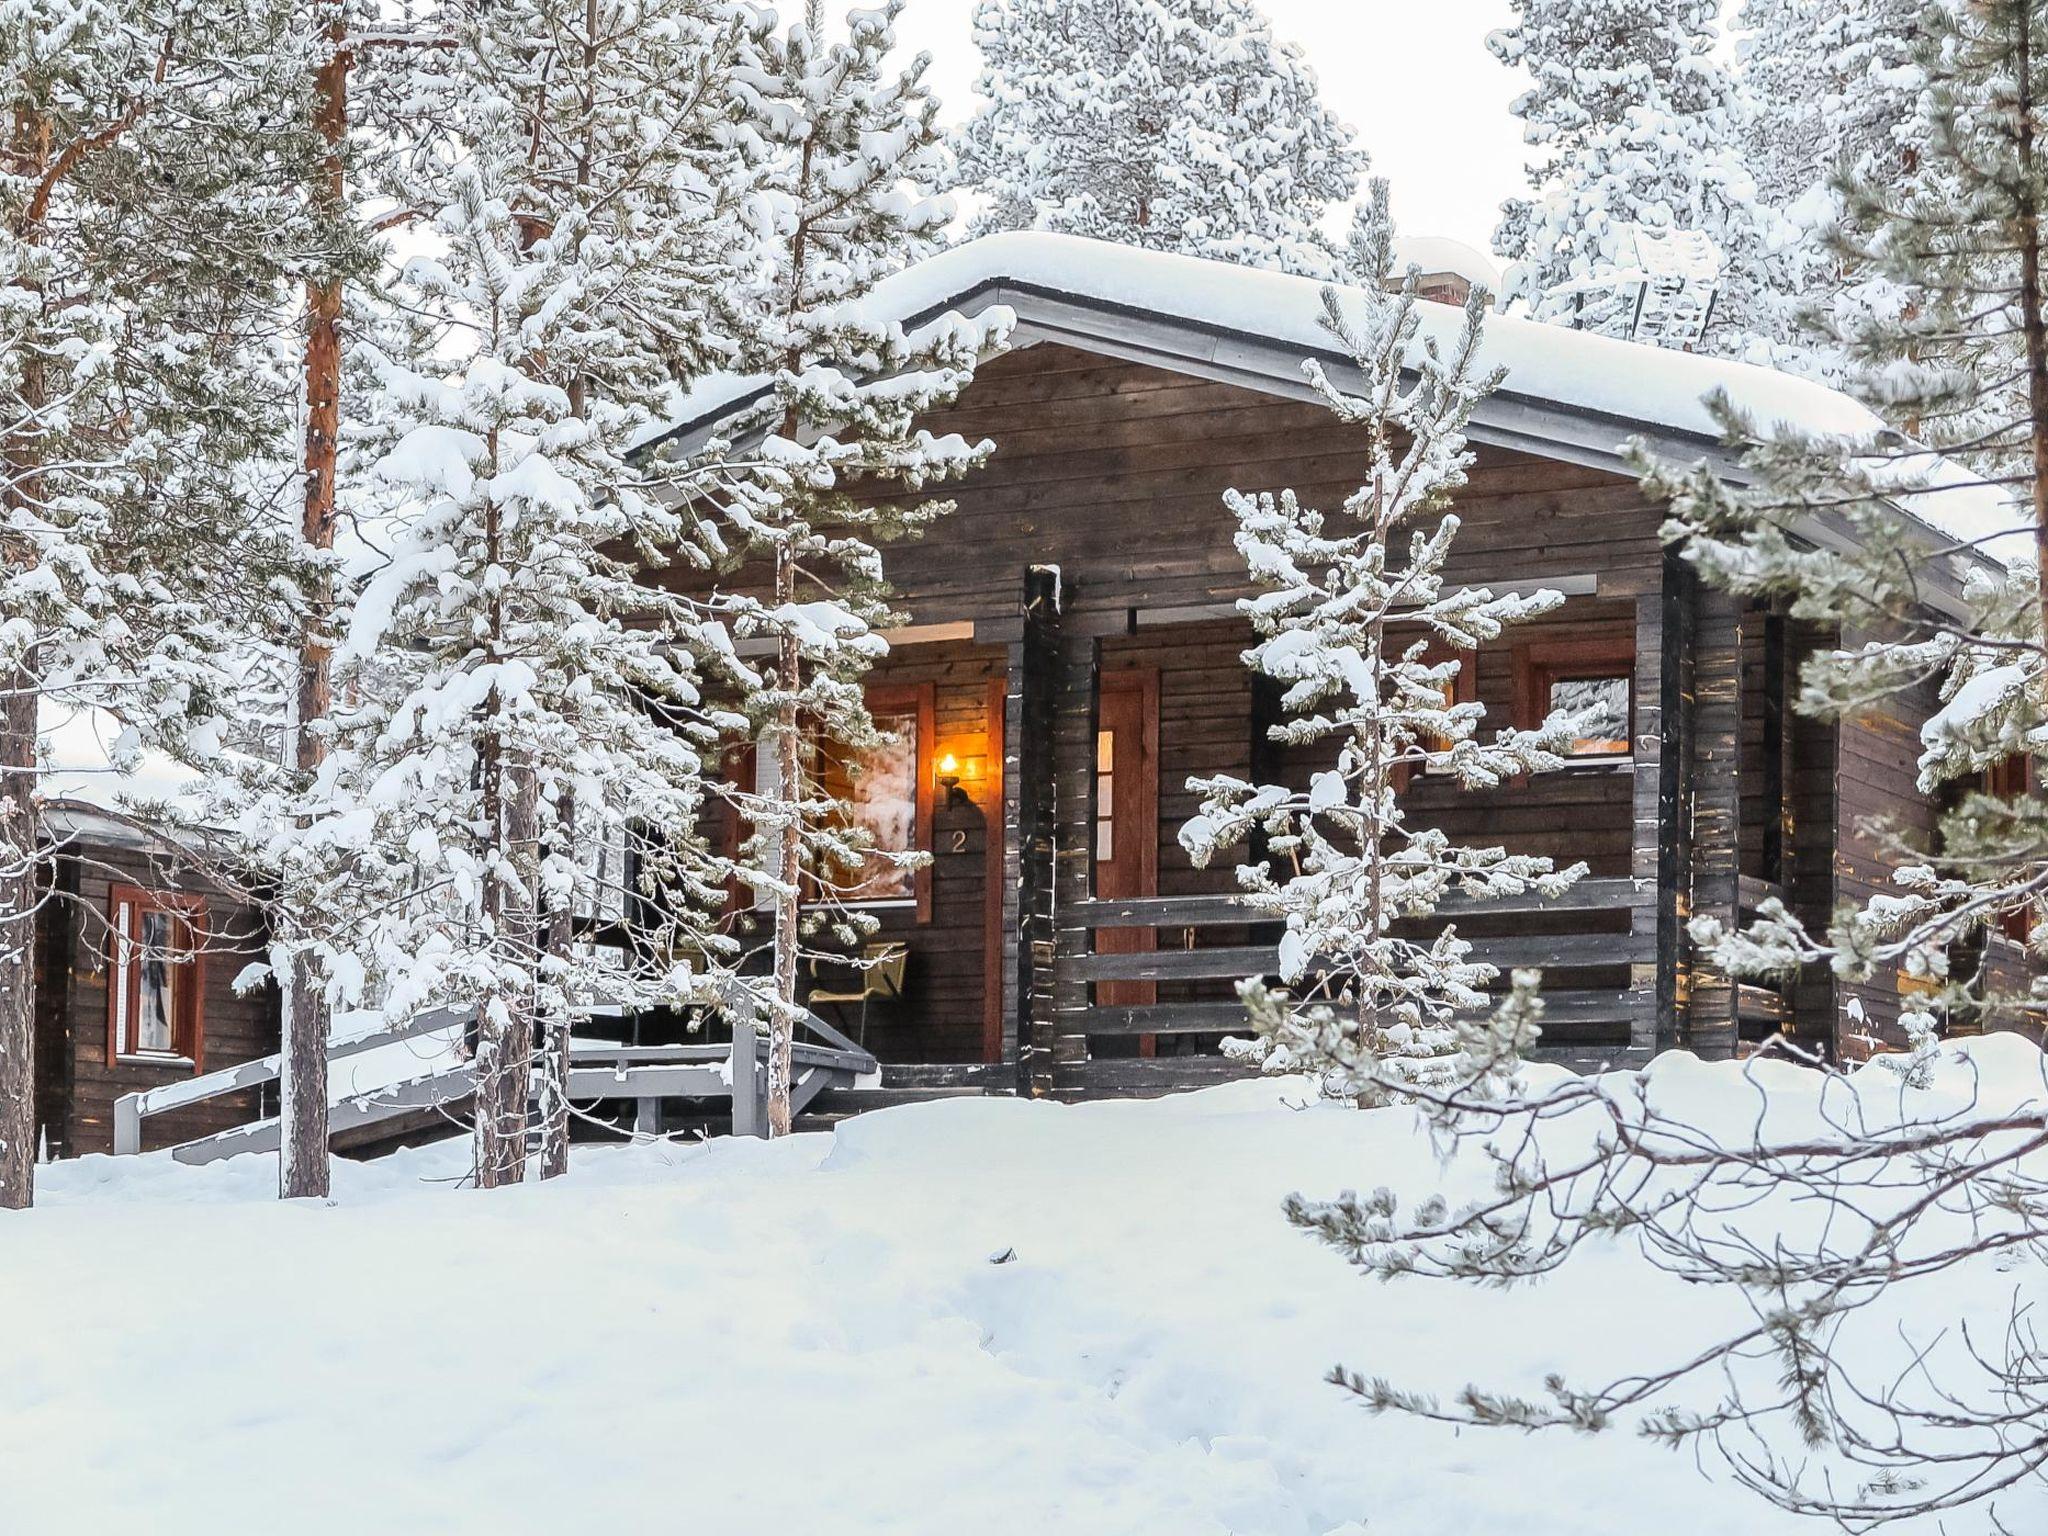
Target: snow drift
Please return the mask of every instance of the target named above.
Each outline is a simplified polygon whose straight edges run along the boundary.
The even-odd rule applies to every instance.
[[[1444,1392],[1470,1381],[1531,1392],[1551,1370],[1591,1378],[1684,1348],[1737,1316],[1740,1299],[1671,1280],[1622,1247],[1594,1252],[1552,1280],[1503,1293],[1438,1282],[1371,1283],[1281,1220],[1282,1196],[1389,1184],[1410,1197],[1482,1177],[1477,1157],[1440,1167],[1412,1112],[1307,1104],[1299,1082],[1274,1078],[1151,1103],[1049,1104],[975,1098],[888,1111],[785,1141],[581,1149],[568,1181],[485,1196],[455,1190],[467,1151],[459,1143],[338,1170],[333,1204],[278,1206],[267,1157],[188,1170],[163,1158],[79,1160],[47,1169],[39,1210],[0,1217],[0,1290],[14,1325],[0,1339],[0,1532],[66,1528],[200,1534],[289,1524],[296,1531],[571,1532],[661,1522],[703,1531],[1212,1533],[1596,1536],[1655,1527],[1661,1536],[1814,1530],[1620,1429],[1599,1437],[1479,1433],[1365,1414],[1319,1378],[1336,1361]],[[1856,1079],[1873,1102],[1949,1104],[1978,1076],[2000,1103],[2044,1099],[2042,1053],[2006,1036],[1947,1052],[1933,1089],[1911,1089],[1881,1065]],[[1670,1056],[1651,1073],[1727,1134],[1757,1124],[1757,1085],[1740,1067]],[[2048,1271],[2032,1262],[1957,1272],[1942,1298],[1953,1317],[2002,1316],[2017,1287],[2048,1287]],[[1806,1114],[1816,1076],[1771,1069],[1773,1114]],[[2014,1529],[2043,1529],[2048,1497],[2004,1509]]]

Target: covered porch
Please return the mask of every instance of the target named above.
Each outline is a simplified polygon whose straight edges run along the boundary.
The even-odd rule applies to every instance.
[[[865,1011],[863,1036],[893,1086],[972,1088],[1065,1098],[1167,1092],[1242,1071],[1219,1054],[1220,1037],[1243,1026],[1234,983],[1274,970],[1279,927],[1238,904],[1229,861],[1198,871],[1176,840],[1197,802],[1188,778],[1221,771],[1294,784],[1317,765],[1268,739],[1277,703],[1240,660],[1252,634],[1230,597],[1169,590],[1150,600],[1116,581],[1037,566],[1022,572],[1010,612],[904,630],[873,682],[875,699],[917,724],[924,846],[933,857],[912,898],[876,907],[881,940],[903,946],[902,994]],[[1589,875],[1562,899],[1450,904],[1443,913],[1501,973],[1529,965],[1545,971],[1545,1058],[1583,1070],[1637,1064],[1673,1045],[1720,1057],[1797,1022],[1799,989],[1735,985],[1699,960],[1684,931],[1696,912],[1739,918],[1771,895],[1825,913],[1825,878],[1802,895],[1793,876],[1799,828],[1832,825],[1817,800],[1830,781],[1798,770],[1796,752],[1818,748],[1785,706],[1799,639],[1788,620],[1701,589],[1681,562],[1664,558],[1649,568],[1532,580],[1568,594],[1563,610],[1467,660],[1465,686],[1494,723],[1534,723],[1562,686],[1616,702],[1616,728],[1561,771],[1485,793],[1422,777],[1403,788],[1414,816],[1466,841],[1587,863]]]

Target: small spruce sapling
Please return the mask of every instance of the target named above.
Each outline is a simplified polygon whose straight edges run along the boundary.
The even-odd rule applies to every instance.
[[[1246,906],[1285,920],[1278,969],[1287,993],[1250,983],[1241,990],[1259,1037],[1235,1048],[1273,1070],[1315,1070],[1332,1094],[1375,1103],[1394,1085],[1445,1082],[1466,1054],[1458,1017],[1484,1007],[1493,968],[1470,958],[1470,945],[1448,924],[1427,937],[1400,937],[1394,926],[1429,917],[1452,891],[1479,897],[1563,892],[1585,868],[1553,869],[1550,859],[1456,845],[1440,829],[1411,826],[1399,792],[1413,772],[1445,774],[1467,788],[1498,786],[1516,775],[1557,767],[1571,721],[1479,739],[1482,705],[1455,698],[1461,654],[1496,640],[1507,625],[1554,610],[1563,600],[1553,591],[1518,595],[1447,586],[1442,575],[1460,520],[1446,508],[1471,462],[1464,428],[1502,376],[1479,363],[1488,294],[1475,289],[1447,349],[1423,330],[1414,270],[1395,272],[1386,183],[1377,181],[1350,237],[1354,289],[1325,289],[1323,325],[1356,371],[1341,384],[1313,360],[1303,366],[1312,386],[1360,445],[1365,478],[1336,515],[1305,507],[1292,492],[1229,495],[1238,548],[1263,593],[1240,603],[1260,637],[1246,663],[1281,686],[1285,721],[1271,730],[1274,741],[1335,754],[1303,790],[1218,776],[1191,781],[1205,799],[1180,840],[1198,866],[1263,831],[1265,854],[1236,868]]]

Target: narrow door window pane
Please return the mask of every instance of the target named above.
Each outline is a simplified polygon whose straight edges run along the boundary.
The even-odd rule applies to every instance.
[[[1114,858],[1114,732],[1099,730],[1096,757],[1095,813],[1096,821],[1095,857],[1101,862]]]
[[[180,968],[175,950],[177,924],[173,914],[162,910],[142,912],[140,920],[140,980],[137,1001],[136,1049],[146,1053],[170,1054],[176,1049],[174,1025],[177,983]]]

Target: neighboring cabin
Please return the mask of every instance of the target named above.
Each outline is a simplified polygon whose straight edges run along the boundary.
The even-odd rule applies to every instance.
[[[127,797],[151,798],[177,793],[183,775],[161,759],[147,758],[140,770],[115,771],[101,738],[112,736],[109,722],[84,712],[46,723],[44,742],[56,758],[45,781],[46,814],[52,840],[44,870],[48,895],[39,914],[35,952],[38,982],[34,1044],[38,1139],[53,1157],[112,1151],[115,1099],[265,1056],[279,1047],[277,992],[269,985],[238,993],[234,982],[266,948],[261,907],[200,869],[190,854],[122,806]],[[255,1092],[243,1092],[166,1113],[149,1124],[148,1146],[173,1144],[242,1123],[265,1111]]]

